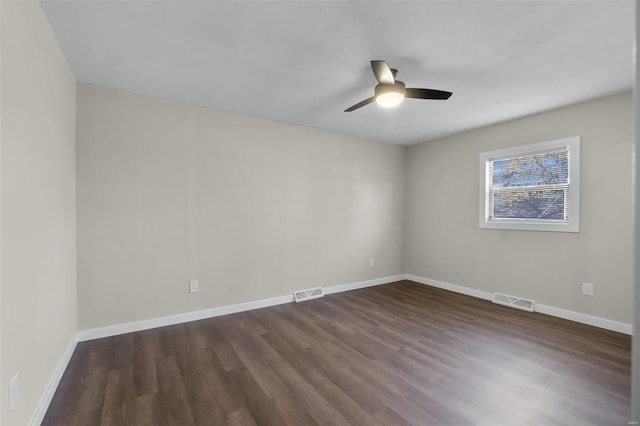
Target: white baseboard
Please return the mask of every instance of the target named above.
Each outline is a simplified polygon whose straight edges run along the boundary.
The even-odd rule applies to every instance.
[[[39,426],[42,422],[57,388],[75,350],[78,341],[76,333],[72,338],[59,361],[48,383],[28,424],[31,426]]]
[[[403,280],[405,279],[405,274],[390,276],[366,281],[351,283],[349,284],[337,285],[329,287],[325,287],[324,290],[325,295],[358,289],[390,283]]]
[[[624,323],[567,310],[547,305],[535,303],[535,312],[541,313],[597,327],[630,335],[632,335],[632,325]],[[419,283],[483,299],[488,300],[492,300],[492,293],[430,279],[409,274],[405,274],[405,279]]]
[[[115,325],[79,331],[78,338],[79,342],[118,335],[172,325],[219,316],[292,302],[294,300],[293,294],[237,304],[184,313]]]
[[[127,323],[79,331],[77,338],[79,342],[161,327],[209,318],[235,313],[293,302],[294,298],[292,294],[281,296],[202,310],[155,318]],[[389,283],[401,280],[405,278],[404,274],[364,281],[332,286],[324,288],[325,294],[330,294],[383,284]]]
[[[81,331],[77,335],[78,342],[123,334],[198,320],[293,302],[293,295],[284,295],[276,297],[179,314]],[[327,287],[323,288],[326,295],[399,281],[404,279],[486,300],[491,300],[492,293],[409,274],[403,274],[370,280]],[[541,313],[630,335],[632,334],[632,325],[566,310],[546,305],[536,304],[535,311]]]
[[[541,313],[589,325],[630,335],[632,335],[632,325],[607,319],[584,314],[571,311],[551,306],[540,304],[535,304],[535,311]]]
[[[452,284],[430,279],[409,274],[405,274],[405,279],[419,283],[463,294],[486,300],[492,300],[492,294],[490,293],[474,289],[458,285]]]

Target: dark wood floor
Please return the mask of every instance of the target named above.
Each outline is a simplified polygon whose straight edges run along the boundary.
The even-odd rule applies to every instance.
[[[629,413],[631,337],[535,313],[524,312],[461,295],[406,281],[333,295],[300,304],[288,304],[163,328],[79,343],[44,420],[44,425],[269,425],[273,424],[430,425],[452,424],[459,425],[626,425]]]

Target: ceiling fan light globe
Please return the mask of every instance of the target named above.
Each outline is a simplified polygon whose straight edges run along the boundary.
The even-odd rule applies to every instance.
[[[390,108],[394,107],[398,105],[404,100],[405,94],[405,86],[403,82],[397,81],[393,85],[389,84],[380,84],[376,86],[375,91],[375,98],[377,103],[381,106],[386,108]]]
[[[399,93],[395,92],[389,92],[376,96],[376,102],[381,106],[385,108],[390,108],[394,107],[398,105],[402,102],[404,98],[404,94]]]

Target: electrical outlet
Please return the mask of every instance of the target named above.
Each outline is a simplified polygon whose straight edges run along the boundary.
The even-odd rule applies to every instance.
[[[375,260],[374,258],[370,258],[369,261],[369,266],[371,267],[375,267]]]
[[[12,411],[14,407],[18,400],[18,376],[19,375],[15,374],[14,375],[9,382],[9,411]]]
[[[199,281],[197,280],[190,280],[189,292],[192,293],[198,292],[199,290]]]
[[[594,296],[594,285],[590,283],[582,283],[582,294],[586,296]]]

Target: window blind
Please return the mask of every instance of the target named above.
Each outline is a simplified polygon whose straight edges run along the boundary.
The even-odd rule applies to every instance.
[[[491,180],[489,187],[489,199],[490,203],[489,220],[512,220],[516,219],[531,220],[568,221],[569,177],[569,152],[566,146],[558,149],[518,156],[490,160],[489,164]]]

